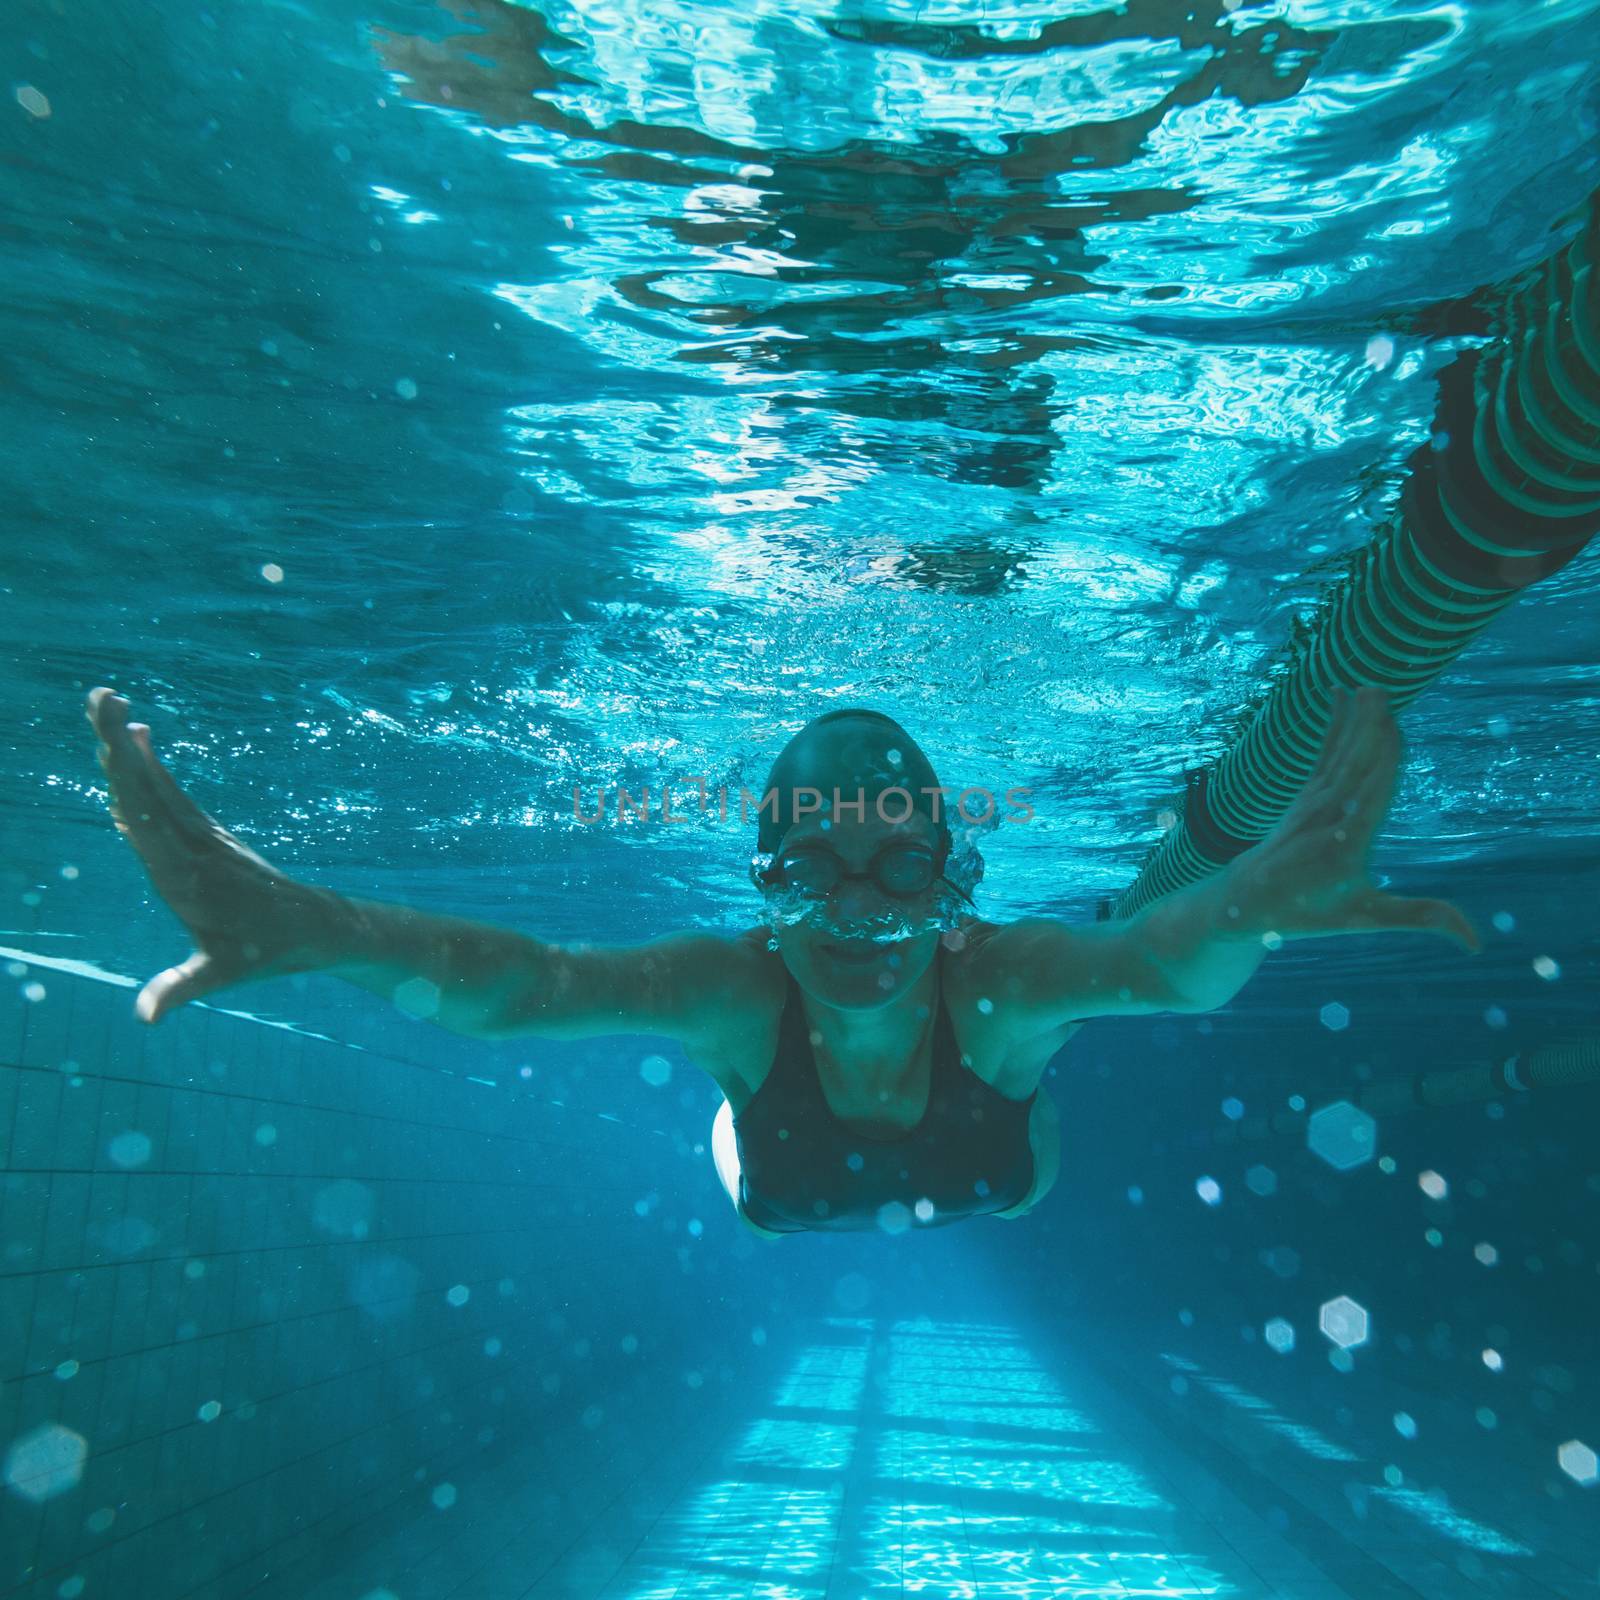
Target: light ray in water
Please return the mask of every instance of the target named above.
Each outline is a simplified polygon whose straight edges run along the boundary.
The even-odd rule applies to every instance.
[[[1423,1490],[1406,1487],[1384,1487],[1373,1490],[1376,1496],[1398,1507],[1438,1531],[1471,1548],[1503,1556],[1531,1556],[1534,1552],[1528,1546],[1464,1515],[1453,1507],[1444,1493],[1438,1489]]]
[[[962,1600],[999,1592],[1029,1600],[1116,1595],[1230,1596],[1236,1588],[1200,1561],[1168,1547],[1176,1511],[1009,1329],[990,1325],[838,1319],[828,1322],[781,1381],[768,1412],[752,1422],[729,1455],[726,1474],[664,1517],[611,1596],[633,1600],[728,1592],[729,1584],[763,1600],[808,1600],[830,1589],[866,1595],[884,1590]]]
[[[1468,1547],[1504,1556],[1531,1556],[1534,1552],[1528,1546],[1457,1511],[1442,1489],[1400,1486],[1397,1479],[1390,1484],[1371,1487],[1370,1493],[1421,1521],[1433,1529]],[[1232,1406],[1252,1414],[1261,1425],[1291,1442],[1318,1460],[1339,1463],[1360,1463],[1363,1458],[1333,1443],[1315,1429],[1286,1418],[1266,1400],[1204,1371],[1196,1362],[1167,1352],[1162,1359],[1169,1365],[1194,1376],[1196,1380]]]

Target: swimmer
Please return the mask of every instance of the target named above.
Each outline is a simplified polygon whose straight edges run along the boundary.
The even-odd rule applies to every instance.
[[[1279,941],[1344,934],[1421,930],[1478,949],[1476,930],[1455,905],[1379,891],[1368,872],[1369,846],[1392,798],[1402,745],[1381,691],[1341,695],[1315,769],[1273,831],[1219,872],[1122,920],[1082,926],[1043,916],[996,924],[978,918],[966,897],[932,765],[901,725],[876,710],[834,710],[807,723],[780,752],[766,785],[751,876],[764,901],[765,921],[731,936],[682,931],[638,945],[556,944],[486,924],[346,897],[283,875],[204,813],[168,773],[124,698],[98,687],[87,698],[115,823],[143,860],[156,890],[190,931],[194,953],[141,988],[135,1015],[151,1024],[185,1003],[242,981],[322,970],[391,1000],[404,984],[438,998],[432,1021],[481,1040],[655,1034],[675,1041],[724,1095],[711,1142],[718,1177],[746,1224],[761,1234],[937,1224],[978,1215],[1023,1216],[1049,1191],[1058,1171],[1059,1117],[1041,1081],[1048,1063],[1083,1023],[1097,1017],[1208,1011],[1232,1000]]]

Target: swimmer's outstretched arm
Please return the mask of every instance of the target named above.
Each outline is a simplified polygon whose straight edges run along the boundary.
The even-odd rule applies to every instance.
[[[1372,840],[1392,798],[1401,751],[1400,736],[1380,690],[1342,696],[1312,776],[1272,832],[1213,877],[1164,898],[1131,919],[1082,927],[1046,918],[1028,919],[999,928],[974,955],[972,970],[980,992],[992,995],[1020,1037],[1032,1037],[1093,1016],[1211,1010],[1232,1000],[1280,940],[1383,931],[1423,931],[1450,938],[1471,952],[1479,947],[1478,935],[1465,915],[1450,902],[1394,896],[1376,888],[1367,865]]]
[[[88,698],[87,714],[100,739],[98,755],[110,783],[112,819],[143,859],[157,892],[188,927],[196,948],[187,960],[151,978],[136,999],[136,1015],[149,1024],[191,1000],[241,982],[317,969],[349,980],[463,1035],[492,1039],[527,1033],[566,1039],[618,1033],[658,1033],[680,1041],[705,1060],[741,1014],[737,1003],[760,960],[753,940],[694,933],[673,935],[640,946],[558,945],[489,925],[341,895],[296,881],[281,873],[208,816],[183,791],[152,750],[148,726],[128,722],[128,702],[99,687]]]

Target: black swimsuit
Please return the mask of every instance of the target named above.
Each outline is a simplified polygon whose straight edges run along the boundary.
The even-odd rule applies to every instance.
[[[819,1080],[797,984],[789,975],[775,1058],[763,1083],[734,1122],[741,1169],[741,1205],[752,1222],[772,1232],[885,1228],[893,1232],[914,1224],[931,1225],[1009,1209],[1024,1200],[1035,1179],[1028,1124],[1035,1095],[1020,1101],[1005,1097],[962,1064],[941,986],[934,1032],[929,1100],[920,1123],[891,1140],[850,1131],[829,1109]]]

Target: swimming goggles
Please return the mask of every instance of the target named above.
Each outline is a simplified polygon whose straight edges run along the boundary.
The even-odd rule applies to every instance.
[[[875,853],[863,871],[849,871],[837,853],[821,845],[800,845],[777,852],[763,871],[753,862],[751,874],[759,886],[778,886],[812,899],[824,899],[844,880],[870,880],[889,897],[908,898],[927,891],[942,875],[946,853],[908,842],[886,844]]]

